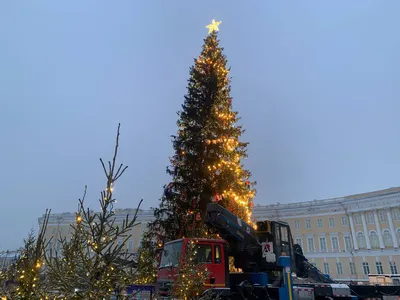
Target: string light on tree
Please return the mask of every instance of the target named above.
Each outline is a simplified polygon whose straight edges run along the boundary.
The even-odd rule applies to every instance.
[[[71,224],[70,238],[61,240],[60,255],[46,255],[46,276],[52,289],[57,291],[57,296],[62,295],[68,299],[83,299],[87,300],[108,299],[112,291],[120,294],[121,290],[134,281],[134,270],[131,264],[128,251],[127,242],[131,236],[132,229],[137,225],[136,221],[140,206],[141,200],[134,214],[128,215],[120,223],[113,211],[113,206],[116,201],[113,197],[113,188],[116,182],[128,167],[117,164],[117,156],[119,144],[120,126],[118,127],[113,159],[106,164],[100,159],[106,179],[106,188],[100,192],[99,202],[101,211],[95,212],[88,209],[85,204],[86,192],[86,186],[82,199],[79,199],[78,211],[76,215],[75,224]],[[75,294],[75,289],[79,289],[79,295]]]

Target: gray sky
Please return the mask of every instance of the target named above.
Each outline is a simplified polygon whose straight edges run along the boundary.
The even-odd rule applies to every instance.
[[[47,207],[56,212],[74,211],[86,183],[89,189],[87,204],[96,209],[99,192],[105,183],[98,157],[109,159],[112,153],[117,122],[122,122],[120,161],[130,166],[116,186],[119,208],[135,207],[141,197],[145,199],[144,208],[156,205],[164,184],[169,180],[165,172],[172,149],[170,135],[176,132],[176,112],[183,102],[190,66],[198,55],[207,32],[205,26],[214,18],[222,21],[219,36],[231,67],[233,105],[239,112],[246,131],[244,139],[250,142],[247,165],[258,184],[257,204],[304,201],[364,192],[399,185],[400,153],[399,126],[400,66],[399,1],[287,1],[201,1],[77,1],[0,1],[0,78],[1,188],[0,249],[17,247]]]

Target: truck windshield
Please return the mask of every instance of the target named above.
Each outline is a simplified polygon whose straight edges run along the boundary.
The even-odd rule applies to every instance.
[[[181,255],[183,242],[182,241],[179,241],[165,245],[162,253],[161,260],[159,268],[177,267],[179,264],[180,257]]]

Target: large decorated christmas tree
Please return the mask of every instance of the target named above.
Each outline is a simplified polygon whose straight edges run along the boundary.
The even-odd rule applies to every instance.
[[[227,60],[219,43],[217,32],[220,22],[213,21],[207,27],[209,31],[203,45],[201,53],[190,70],[190,76],[182,110],[178,112],[179,118],[177,122],[178,130],[172,141],[175,154],[170,159],[171,164],[167,169],[167,173],[172,176],[172,181],[165,189],[159,208],[155,209],[155,222],[151,224],[152,231],[157,233],[162,242],[182,237],[203,237],[208,235],[207,229],[204,225],[204,218],[207,204],[214,201],[227,208],[233,213],[247,222],[251,223],[252,200],[255,194],[254,184],[250,179],[251,173],[242,166],[243,159],[247,157],[246,150],[248,143],[239,140],[243,132],[242,126],[238,125],[238,113],[232,109],[232,99],[230,95],[230,71],[227,67]]]

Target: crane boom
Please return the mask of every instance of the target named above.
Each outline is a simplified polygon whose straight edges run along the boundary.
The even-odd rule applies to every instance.
[[[238,243],[242,244],[242,249],[250,247],[261,247],[261,244],[258,242],[255,229],[245,222],[236,216],[226,209],[219,205],[214,203],[207,204],[207,210],[206,223],[210,226],[218,230],[220,236],[229,242]]]

